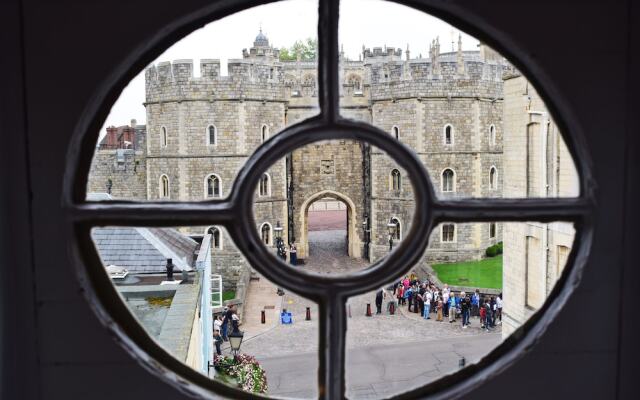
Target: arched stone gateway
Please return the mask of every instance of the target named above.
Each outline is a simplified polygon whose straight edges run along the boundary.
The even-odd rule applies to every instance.
[[[297,242],[298,246],[298,258],[307,258],[309,254],[308,227],[308,215],[310,206],[315,202],[319,200],[328,198],[337,200],[345,204],[347,209],[347,252],[350,257],[358,258],[362,256],[362,243],[358,233],[357,217],[358,211],[354,202],[347,195],[331,190],[323,190],[312,195],[303,202],[300,208],[297,218],[296,225],[300,227],[300,236]]]

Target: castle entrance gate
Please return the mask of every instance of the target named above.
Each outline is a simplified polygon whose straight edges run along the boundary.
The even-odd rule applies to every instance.
[[[298,258],[305,259],[309,256],[309,238],[308,233],[309,207],[318,200],[338,202],[343,203],[346,210],[346,250],[349,257],[358,258],[363,255],[362,228],[363,216],[367,214],[366,205],[367,196],[366,191],[368,177],[363,168],[366,149],[361,142],[349,140],[331,140],[313,143],[292,151],[287,173],[290,191],[289,202],[292,230],[289,237],[295,241],[298,251]]]
[[[338,241],[344,240],[344,248],[341,246],[334,246],[337,252],[343,251],[350,257],[361,257],[361,245],[357,230],[356,216],[358,215],[356,206],[350,198],[343,194],[329,190],[325,190],[316,193],[304,201],[300,209],[300,234],[298,242],[298,253],[300,258],[314,257],[314,253],[310,253],[309,239],[315,232],[310,233],[310,215],[311,213],[312,224],[321,225],[318,229],[324,232],[329,232],[334,231],[339,236]]]

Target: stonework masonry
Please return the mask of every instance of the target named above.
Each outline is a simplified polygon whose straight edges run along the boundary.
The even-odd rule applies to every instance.
[[[504,129],[506,133],[504,143],[504,164],[505,186],[503,191],[504,197],[573,197],[579,195],[579,184],[577,171],[559,130],[537,92],[520,73],[513,73],[505,78]],[[503,298],[504,300],[502,337],[508,336],[540,308],[563,271],[573,244],[575,229],[572,223],[559,221],[551,223],[524,222],[504,224]]]
[[[104,191],[105,178],[112,175],[112,193],[119,198],[157,200],[199,201],[209,197],[208,177],[217,178],[215,196],[228,197],[237,174],[248,158],[263,142],[283,129],[318,113],[316,61],[279,61],[278,50],[270,46],[267,37],[260,32],[251,48],[242,52],[243,58],[228,61],[228,76],[220,75],[220,60],[200,60],[200,76],[193,76],[193,60],[179,60],[152,65],[145,70],[147,122],[144,145],[126,165],[131,177],[115,167],[112,153],[96,152],[89,182],[89,191]],[[403,58],[402,50],[389,47],[364,48],[359,60],[351,60],[340,54],[340,107],[343,116],[372,124],[393,135],[416,152],[431,176],[435,192],[443,198],[501,197],[503,190],[503,75],[513,70],[509,63],[484,46],[478,51],[463,51],[459,42],[457,51],[441,54],[439,42],[433,41],[428,58]],[[268,169],[268,193],[256,192],[254,211],[256,230],[282,223],[284,242],[296,241],[300,259],[307,256],[306,214],[313,201],[329,198],[343,202],[347,208],[349,253],[353,257],[369,256],[371,262],[388,254],[387,224],[393,217],[401,224],[400,241],[410,229],[415,206],[409,178],[389,156],[368,144],[346,140],[337,140],[313,144],[297,150]],[[442,242],[440,228],[435,230],[422,263],[481,258],[487,246],[501,240],[502,230],[498,224],[495,237],[490,238],[488,224],[457,224],[454,240]],[[213,249],[214,271],[223,275],[226,288],[232,288],[246,262],[222,228],[221,248]],[[443,173],[446,169],[454,172],[450,190],[444,190]],[[394,168],[400,171],[400,188],[395,191],[392,175]],[[194,235],[203,235],[207,227],[181,228]],[[271,247],[274,241],[272,229],[265,240]],[[363,230],[363,223],[368,224],[369,234]]]

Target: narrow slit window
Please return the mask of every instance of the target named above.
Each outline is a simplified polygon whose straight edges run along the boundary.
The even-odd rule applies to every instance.
[[[447,145],[452,145],[454,140],[453,135],[453,127],[450,125],[446,125],[444,129],[444,144]]]
[[[160,198],[167,199],[170,197],[169,184],[169,179],[166,175],[162,175],[160,179]]]
[[[217,130],[215,126],[213,125],[209,125],[207,129],[207,144],[213,146],[217,145]]]
[[[401,189],[401,175],[399,170],[394,168],[391,172],[391,190],[394,191],[400,191]]]

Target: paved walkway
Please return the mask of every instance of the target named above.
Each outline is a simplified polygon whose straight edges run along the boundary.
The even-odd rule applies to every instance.
[[[400,343],[389,346],[370,346],[353,349],[347,347],[346,360],[346,375],[347,397],[358,399],[368,399],[388,397],[428,383],[458,370],[460,358],[464,357],[467,364],[474,363],[500,343],[500,335],[493,333],[468,340],[464,338],[445,338],[435,341]],[[281,356],[259,358],[267,373],[270,396],[277,396],[301,398],[317,398],[317,370],[318,366],[317,353],[298,353]]]
[[[375,292],[350,298],[346,306],[350,312],[347,327],[347,368],[349,393],[356,398],[369,398],[389,395],[422,384],[456,370],[460,357],[464,356],[470,362],[476,361],[501,342],[500,327],[489,333],[480,329],[478,318],[472,318],[470,328],[462,329],[459,319],[454,323],[426,320],[416,313],[410,313],[402,306],[394,316],[386,313],[365,317],[366,304],[370,303],[375,314]],[[318,341],[318,309],[316,304],[289,291],[282,297],[276,296],[276,287],[263,278],[249,284],[245,317],[241,329],[246,332],[241,351],[255,356],[266,368],[271,395],[303,397],[315,397]],[[348,258],[341,250],[345,244],[339,240],[340,230],[313,232],[315,241],[310,241],[310,257],[307,264],[299,267],[319,273],[346,273],[367,267],[366,261]],[[278,316],[282,307],[292,312],[294,323],[290,325],[279,325]],[[267,312],[267,324],[260,324],[260,311],[266,306],[274,306],[273,312]],[[311,309],[312,321],[304,321],[307,306]]]
[[[337,230],[345,230],[347,225],[347,211],[346,210],[308,211],[308,231]]]

